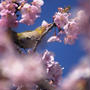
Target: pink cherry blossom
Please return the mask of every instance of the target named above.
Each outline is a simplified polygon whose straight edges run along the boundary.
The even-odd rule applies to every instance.
[[[54,16],[54,23],[58,26],[56,27],[61,28],[62,27],[68,23],[68,18],[69,14],[67,13],[56,12],[56,14]]]
[[[36,5],[40,7],[44,4],[44,1],[42,0],[33,0],[33,1],[35,4]]]
[[[47,76],[47,78],[48,80],[53,82],[53,85],[58,85],[58,82],[61,77],[62,72],[62,68],[60,66],[58,62],[54,61],[54,54],[50,52],[47,50],[46,50],[43,55],[42,60],[46,68]]]
[[[69,36],[64,37],[64,42],[65,44],[69,44],[72,45],[77,38],[78,37],[76,37],[72,35],[67,35]]]
[[[17,19],[16,21],[17,17],[15,13],[16,9],[15,8],[17,7],[16,4],[12,3],[5,3],[7,2],[3,3],[4,2],[0,3],[1,9],[0,7],[0,12],[1,20],[0,21],[2,21],[4,27],[16,27],[18,23],[18,22]]]
[[[79,33],[79,27],[78,23],[74,22],[76,21],[70,21],[72,22],[67,22],[69,23],[64,26],[64,30],[67,36],[68,35],[77,36]]]
[[[50,68],[54,62],[54,57],[53,53],[52,53],[47,50],[45,50],[44,55],[43,53],[42,60],[43,62],[47,68],[47,70],[49,66]]]
[[[66,35],[64,38],[64,43],[67,44],[73,44],[75,40],[76,38],[77,40],[78,35],[84,31],[81,30],[85,28],[81,28],[84,27],[86,25],[89,18],[87,17],[84,10],[79,10],[77,13],[76,17],[72,18],[69,18],[70,14],[71,13],[64,12],[64,9],[62,8],[58,8],[58,12],[55,12],[57,13],[53,16],[54,22],[55,23],[57,28],[58,28],[59,32],[59,33],[57,33],[57,34],[56,38],[55,36],[53,37],[52,35],[51,39],[50,37],[48,42],[54,41],[58,41],[61,42],[60,38],[58,36],[63,37],[61,36]],[[62,33],[61,34],[60,32],[64,32]],[[88,24],[87,28],[89,26]],[[85,17],[84,19],[82,18]]]
[[[58,42],[61,42],[60,38],[57,36],[51,36],[48,40],[47,42],[56,42],[54,41]]]
[[[5,16],[1,17],[1,20],[3,24],[3,26],[8,27],[16,27],[18,25],[18,21],[15,19],[17,18],[15,14],[14,13],[12,14],[7,12]]]
[[[2,17],[2,11],[4,14],[5,10],[11,13],[15,13],[17,5],[18,4],[12,3],[3,2],[1,3],[0,4],[0,14]]]
[[[18,22],[22,23],[26,23],[24,24],[30,25],[34,24],[34,21],[38,18],[41,11],[41,7],[35,6],[36,5],[31,5],[27,3],[25,3],[23,7],[21,9],[22,19]]]
[[[48,75],[48,79],[51,80],[52,80],[53,84],[54,85],[58,86],[58,83],[61,78],[62,73],[62,69],[59,63],[57,62],[56,62],[49,68]]]

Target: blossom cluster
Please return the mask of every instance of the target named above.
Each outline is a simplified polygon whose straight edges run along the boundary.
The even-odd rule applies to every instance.
[[[55,42],[53,41],[61,42],[62,41],[62,37],[64,34],[64,43],[67,44],[73,44],[76,38],[77,40],[77,36],[80,34],[81,28],[80,23],[83,21],[80,21],[84,19],[82,18],[85,17],[85,11],[83,10],[78,11],[76,17],[72,18],[70,18],[71,14],[71,13],[68,12],[68,9],[70,8],[64,8],[66,9],[60,8],[58,8],[58,13],[57,11],[53,17],[54,22],[56,26],[58,29],[57,35],[56,33],[54,36],[53,36],[49,38],[47,42]]]
[[[85,0],[83,4],[80,0],[81,6],[81,8],[83,8],[85,12],[85,14],[82,14],[82,17],[84,17],[81,21],[80,23],[82,31],[82,33],[84,37],[82,41],[84,49],[85,49],[88,54],[90,54],[90,38],[89,40],[90,36],[90,12],[87,12],[90,10],[90,6],[89,5],[90,1],[88,0],[87,1],[86,3]]]
[[[61,68],[60,64],[58,62],[54,61],[54,54],[50,52],[47,50],[46,50],[43,55],[42,58],[42,60],[46,69],[46,72],[48,76],[47,79],[52,82],[53,85],[57,86],[62,74],[62,69],[64,68]]]
[[[33,2],[31,2],[31,4],[24,0],[2,0],[0,4],[0,26],[5,27],[12,28],[10,27],[15,27],[19,24],[17,23],[23,23],[29,25],[35,24],[34,23],[34,21],[38,18],[41,11],[41,7],[44,3],[43,0],[33,0]],[[18,18],[19,16],[19,20]],[[21,20],[20,18],[21,16]]]

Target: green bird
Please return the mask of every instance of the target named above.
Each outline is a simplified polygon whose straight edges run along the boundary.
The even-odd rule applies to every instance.
[[[49,27],[48,30],[46,26],[41,26],[32,31],[27,31],[19,33],[16,32],[11,29],[8,30],[8,34],[11,38],[13,42],[21,48],[28,49],[26,48],[31,48],[35,47],[36,44],[39,40],[40,42],[41,37],[45,35],[48,31],[49,30],[51,29],[53,25],[51,24],[49,24],[50,29]]]

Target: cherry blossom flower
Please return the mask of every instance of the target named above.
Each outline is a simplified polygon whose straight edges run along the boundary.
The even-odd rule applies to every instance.
[[[23,23],[30,25],[34,24],[35,19],[39,17],[37,14],[39,13],[39,11],[37,7],[32,5],[32,6],[29,4],[25,4],[21,10],[22,16],[22,20],[21,18],[20,22]]]
[[[62,69],[59,63],[58,62],[54,62],[54,64],[49,68],[48,75],[48,79],[52,81],[53,85],[56,85],[57,86],[59,81],[60,81],[62,74]]]
[[[52,53],[47,50],[46,50],[43,55],[42,60],[46,68],[47,74],[47,78],[50,82],[51,80],[53,85],[58,85],[58,81],[60,80],[62,72],[62,68],[60,67],[59,63],[54,61],[54,57],[53,53]]]
[[[67,35],[69,36],[64,37],[64,43],[67,44],[68,44],[72,45],[77,38],[77,37],[71,35]]]
[[[43,55],[42,58],[42,60],[46,66],[47,67],[53,66],[52,65],[54,62],[54,57],[53,53],[52,53],[47,50],[46,50]]]
[[[7,13],[5,17],[4,15],[1,19],[2,24],[3,22],[3,27],[5,24],[5,27],[16,27],[18,25],[18,21],[15,19],[17,18],[15,14],[8,13],[8,15]]]
[[[61,42],[60,38],[57,36],[51,36],[48,40],[47,42],[56,42],[54,41],[58,42]]]
[[[20,2],[24,3],[22,7],[20,9],[22,15],[21,18],[22,16],[21,20],[19,20],[20,23],[24,23],[28,25],[30,25],[34,24],[34,21],[38,18],[41,11],[41,7],[44,3],[43,0],[38,1],[40,0],[36,1],[38,0],[33,1],[34,3],[33,2],[31,6],[29,3],[25,3],[25,1],[23,0],[18,0],[20,1],[14,0],[5,0],[7,1],[2,1],[0,4],[0,14],[1,18],[4,17],[5,17],[5,20],[7,16],[7,20],[6,23],[11,23],[9,25],[12,23],[16,25],[12,25],[12,27],[17,26],[18,23],[16,14],[18,6],[17,2],[18,3],[22,3]],[[8,22],[8,20],[11,21],[8,19],[8,15],[10,15],[11,18],[13,14],[13,16],[12,21],[14,22]]]
[[[36,15],[32,13],[31,5],[27,3],[25,4],[24,5],[21,9],[22,19],[18,22],[23,23],[24,23],[28,25],[32,25],[37,17],[36,16]]]
[[[17,5],[18,4],[12,3],[3,2],[1,3],[0,4],[0,15],[3,16],[2,12],[3,13],[5,13],[6,10],[6,12],[15,13]]]
[[[40,0],[40,3],[39,2],[39,0],[33,1],[37,4],[40,4],[39,6],[38,6],[32,3],[32,5],[28,4],[30,3],[25,3],[23,7],[21,9],[22,19],[18,22],[22,23],[26,23],[24,24],[30,25],[34,24],[34,21],[38,18],[41,11],[41,6],[43,5],[42,2],[44,1]]]
[[[76,17],[70,19],[69,17],[71,14],[67,12],[65,12],[63,8],[58,8],[58,12],[55,12],[57,13],[53,16],[54,22],[55,23],[57,28],[58,28],[59,31],[60,32],[56,34],[58,35],[50,37],[48,40],[48,42],[50,42],[54,41],[52,42],[56,41],[61,42],[60,38],[58,36],[62,37],[64,34],[64,43],[67,44],[73,44],[75,40],[76,38],[77,40],[78,35],[84,31],[86,29],[84,28],[87,24],[87,28],[89,26],[87,22],[89,18],[86,16],[88,15],[86,15],[84,10],[79,10],[77,13]],[[61,32],[62,32],[64,33],[59,33]],[[82,18],[85,17],[84,19]]]
[[[54,16],[54,23],[58,26],[56,27],[61,28],[68,23],[68,20],[69,14],[67,13],[56,12],[56,14]]]
[[[68,35],[77,36],[79,33],[79,28],[78,24],[74,21],[70,21],[72,22],[67,22],[69,23],[65,25],[64,28],[65,34]]]
[[[44,3],[44,1],[42,0],[33,0],[33,3],[38,6],[41,7]]]
[[[1,18],[0,21],[2,21],[4,27],[12,27],[16,27],[18,23],[16,14],[15,13],[16,9],[14,8],[18,7],[13,3],[5,3],[7,2],[3,3],[4,2],[0,3],[1,8],[0,9],[0,14]],[[5,25],[6,26],[4,26],[4,25]]]

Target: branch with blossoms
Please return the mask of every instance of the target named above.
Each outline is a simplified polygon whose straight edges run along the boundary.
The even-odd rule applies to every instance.
[[[7,32],[10,28],[13,32],[12,28],[17,27],[19,23],[23,23],[27,25],[31,25],[34,24],[35,20],[38,18],[41,11],[41,6],[45,3],[41,0],[40,1],[36,0],[33,0],[33,2],[29,3],[26,1],[22,0],[16,1],[18,0],[5,0],[0,3],[0,14],[1,18],[0,21],[2,29],[4,26],[6,31],[7,29]],[[44,25],[43,22],[42,23],[43,25],[40,27],[46,27],[46,29],[38,39],[39,40],[35,40],[36,42],[34,46],[33,51],[35,51],[38,45],[42,39],[52,28],[57,27],[58,31],[58,33],[55,32],[54,36],[50,37],[47,42],[52,42],[56,41],[59,42],[63,41],[61,39],[63,35],[65,35],[64,39],[64,43],[66,44],[70,44],[74,43],[74,40],[78,38],[77,37],[80,33],[79,22],[80,22],[78,18],[76,18],[80,16],[77,13],[77,17],[71,19],[71,18],[68,17],[71,15],[69,12],[70,7],[65,7],[67,8],[62,9],[64,8],[58,8],[58,13],[57,11],[53,17],[53,23],[55,23],[50,26],[47,22],[47,25]],[[14,34],[10,36],[15,36],[14,38],[15,44],[20,43],[18,44],[19,48],[21,46],[22,48],[22,45],[20,45],[23,41],[26,45],[25,41],[26,43],[27,41],[28,36],[32,41],[32,39],[29,34],[25,39],[24,39],[20,41],[19,39],[18,41],[19,36],[15,35],[17,36],[13,35],[17,33],[12,33]],[[83,14],[83,11],[79,12],[79,13]],[[20,18],[20,12],[21,14],[21,19],[17,19]],[[34,36],[33,36],[33,37],[37,38]],[[44,23],[46,24],[45,21]],[[25,37],[24,35],[23,37]],[[16,38],[16,42],[15,40]]]
[[[49,23],[45,21],[42,22],[41,26],[32,31],[27,31],[19,33],[13,31],[13,27],[14,28],[18,27],[18,24],[22,23],[28,25],[33,25],[36,19],[40,17],[41,9],[42,5],[43,7],[44,1],[42,0],[34,0],[30,2],[26,0],[2,0],[0,4],[0,90],[68,90],[73,90],[73,87],[70,85],[76,85],[75,90],[82,90],[84,89],[76,89],[78,88],[78,84],[81,84],[80,88],[82,87],[86,90],[90,90],[85,88],[90,88],[90,87],[86,84],[90,82],[90,75],[87,73],[90,73],[89,67],[88,63],[84,64],[80,64],[80,67],[76,68],[76,71],[82,75],[80,76],[76,74],[77,76],[74,80],[72,79],[73,75],[69,77],[71,81],[66,86],[66,82],[69,80],[65,80],[64,85],[62,81],[60,88],[59,86],[61,79],[62,75],[62,71],[63,69],[59,63],[54,60],[54,55],[53,53],[46,50],[41,54],[37,52],[37,48],[42,41],[42,40],[46,34],[47,35],[53,28],[56,28],[53,35],[47,40],[47,43],[52,42],[60,42],[60,44],[63,40],[65,44],[73,44],[76,39],[81,32],[82,27],[84,23],[85,22],[81,19],[85,16],[86,23],[89,17],[85,15],[85,11],[83,10],[78,11],[76,17],[72,18],[70,18],[71,14],[69,11],[70,7],[62,8],[58,8],[58,12],[55,13],[52,18],[54,22]],[[21,50],[21,48],[26,49],[33,49],[31,50],[27,50],[26,54],[25,51]],[[83,65],[84,66],[85,66],[84,72],[82,72]],[[85,82],[84,85],[81,81]],[[20,51],[20,54],[16,53]],[[84,74],[86,75],[84,78]],[[77,85],[76,83],[77,81],[78,83]],[[61,37],[65,36],[64,37],[64,38]]]

